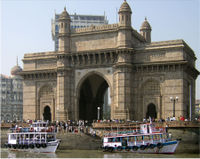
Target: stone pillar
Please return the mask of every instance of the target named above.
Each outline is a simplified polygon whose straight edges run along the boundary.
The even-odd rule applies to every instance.
[[[37,110],[36,104],[37,106],[36,99],[36,89],[35,82],[28,79],[24,79],[23,86],[23,95],[24,93],[23,100],[23,119],[26,120],[30,119],[34,120],[37,119],[37,113],[36,108]]]
[[[114,67],[113,90],[114,88],[113,92],[114,104],[113,103],[114,108],[112,112],[111,118],[114,119],[130,119],[130,113],[132,113],[131,105],[132,97],[132,91],[133,93],[131,81],[132,81],[132,76],[131,72],[132,72],[130,61],[131,56],[130,55],[130,51],[126,51],[128,50],[124,51],[120,51],[118,55],[118,61],[116,65]]]
[[[65,99],[64,101],[65,97],[65,73],[64,71],[61,71],[57,72],[57,99],[56,114],[56,120],[61,120],[59,121],[67,119],[67,112],[65,112]]]
[[[73,74],[71,70],[66,70],[66,69],[64,70],[59,70],[57,73],[57,98],[56,115],[56,120],[65,120],[74,119],[73,113],[74,113],[72,97],[73,93],[73,85],[72,80]]]
[[[132,46],[132,35],[131,31],[132,33],[132,29],[133,28],[129,27],[124,28],[126,27],[122,27],[120,28],[119,28],[117,40],[117,47],[120,48],[124,48],[126,47],[131,48]]]

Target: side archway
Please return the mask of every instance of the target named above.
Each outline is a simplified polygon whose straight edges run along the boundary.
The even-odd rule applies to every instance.
[[[141,121],[144,118],[149,118],[149,116],[153,118],[161,118],[162,114],[162,102],[161,89],[160,82],[152,78],[147,80],[142,84],[140,91],[140,96],[141,102],[140,100],[141,105],[139,108],[140,116],[138,116]]]
[[[43,86],[39,89],[39,95],[38,104],[39,104],[37,108],[37,119],[43,120],[47,120],[52,121],[50,120],[55,120],[55,97],[53,89],[54,88],[50,87],[52,86],[47,84]]]

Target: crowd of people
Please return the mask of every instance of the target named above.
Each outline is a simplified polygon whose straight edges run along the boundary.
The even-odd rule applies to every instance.
[[[133,123],[148,122],[151,120],[153,122],[160,122],[179,121],[189,121],[189,120],[182,116],[181,116],[177,118],[173,117],[169,117],[165,119],[164,119],[144,118],[143,121],[124,120],[120,119],[106,120],[94,120],[91,122],[92,121],[82,120],[75,121],[73,120],[61,121],[57,121],[49,122],[48,124],[54,131],[62,133],[86,133],[95,136],[95,132],[96,133],[94,129],[92,129],[92,123],[117,123],[121,124],[125,123],[125,124],[129,123]],[[34,122],[36,122],[36,119],[35,121],[31,120],[26,120],[28,121],[18,122],[11,122],[13,128],[17,126],[22,127],[23,124],[21,123],[30,124],[30,125]],[[200,121],[200,119],[195,119],[195,121]],[[20,123],[20,125],[17,125],[17,123]]]

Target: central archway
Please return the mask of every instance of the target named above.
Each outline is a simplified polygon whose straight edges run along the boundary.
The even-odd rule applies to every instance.
[[[110,118],[110,109],[109,100],[110,102],[109,95],[109,86],[107,82],[104,78],[99,75],[95,73],[94,73],[92,74],[91,74],[85,78],[80,87],[79,94],[78,104],[79,110],[79,119],[84,120],[92,121],[98,119],[98,118],[101,119]],[[98,111],[98,107],[100,108]]]

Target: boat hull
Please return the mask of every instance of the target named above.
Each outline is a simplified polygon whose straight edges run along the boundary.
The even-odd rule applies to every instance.
[[[16,151],[21,151],[30,152],[45,153],[55,153],[60,143],[60,140],[57,139],[56,141],[48,142],[46,145],[46,147],[42,147],[40,144],[40,147],[36,147],[36,145],[33,146],[35,147],[29,148],[31,147],[17,148],[13,148],[12,144],[10,149],[9,147],[9,150]]]
[[[179,143],[179,141],[168,141],[170,142],[162,143],[162,147],[155,146],[154,148],[152,147],[141,148],[140,146],[131,147],[130,146],[128,150],[126,147],[122,147],[121,149],[118,149],[118,147],[110,147],[106,150],[104,147],[104,151],[115,152],[128,152],[148,154],[171,154],[175,153],[175,151]]]

